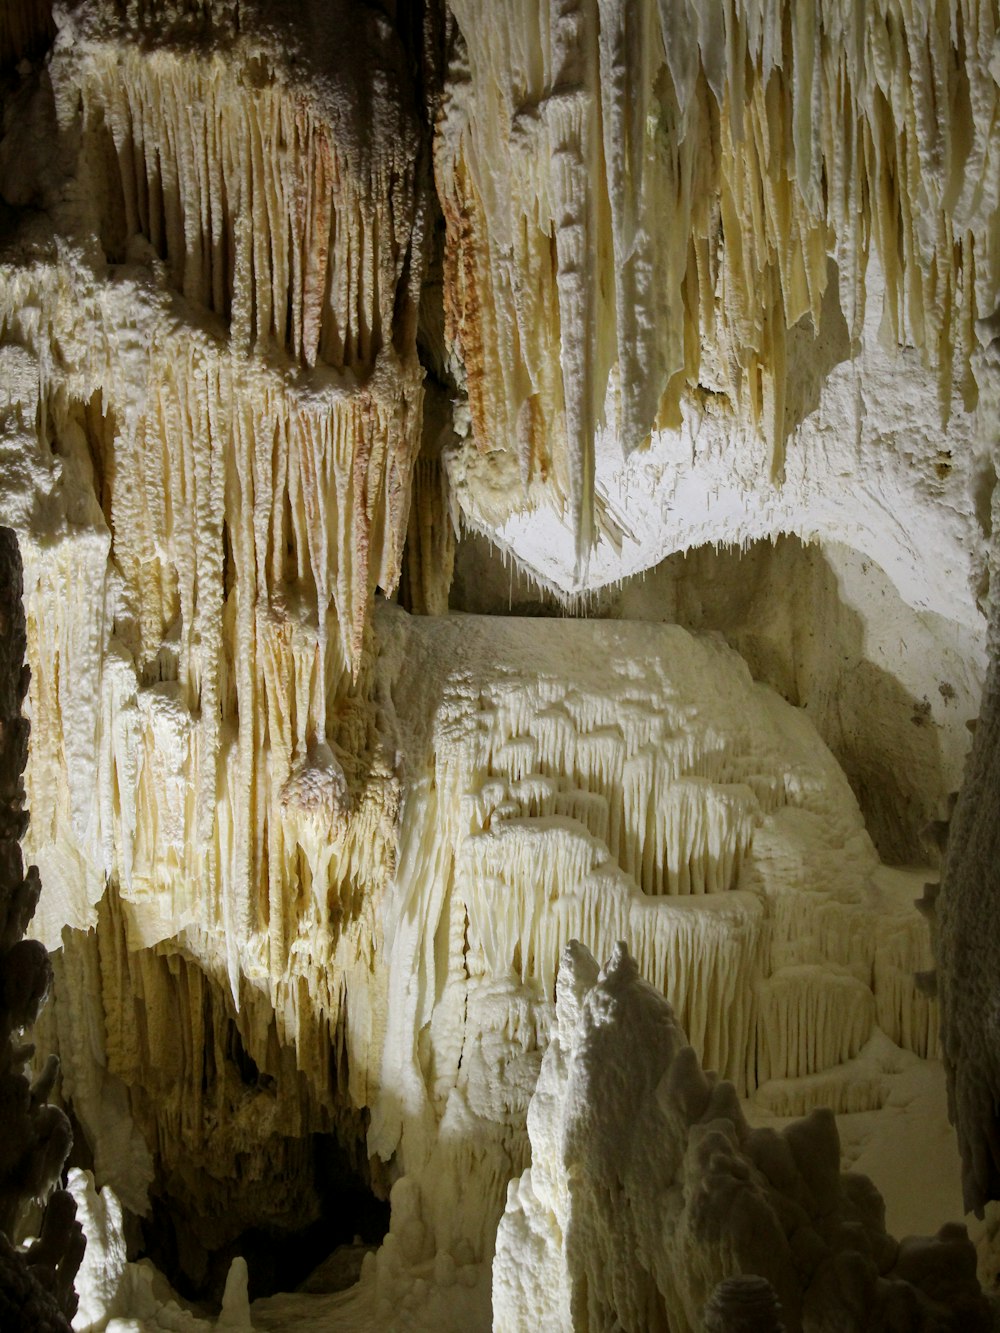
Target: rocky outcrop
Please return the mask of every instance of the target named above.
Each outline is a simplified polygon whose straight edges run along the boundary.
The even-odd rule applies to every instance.
[[[0,528],[0,1146],[0,1324],[11,1329],[65,1330],[77,1306],[72,1282],[83,1254],[84,1243],[72,1195],[56,1187],[73,1140],[69,1122],[62,1111],[46,1103],[57,1073],[58,1061],[51,1056],[33,1080],[28,1071],[36,1048],[24,1040],[47,997],[53,977],[45,946],[23,936],[36,907],[40,886],[37,868],[24,871],[20,843],[27,823],[22,776],[27,756],[29,726],[21,711],[27,684],[24,614],[21,603],[21,562],[14,533]],[[16,1247],[26,1208],[33,1200],[45,1202],[38,1238],[25,1248]]]
[[[876,1328],[908,1333],[917,1328],[940,1333],[989,1333],[994,1315],[977,1282],[975,1252],[962,1226],[944,1225],[935,1238],[897,1241],[885,1233],[883,1200],[867,1177],[841,1173],[834,1116],[822,1109],[780,1131],[749,1127],[731,1084],[703,1071],[665,998],[643,980],[624,946],[618,945],[604,969],[575,941],[564,953],[558,986],[556,1023],[528,1114],[533,1166],[509,1188],[493,1269],[494,1333],[537,1327],[577,1333],[614,1327],[699,1333],[703,1328],[777,1330],[776,1294],[787,1333],[825,1333]],[[731,1282],[742,1274],[756,1274],[773,1288],[754,1287],[750,1303],[746,1285]],[[739,1323],[741,1305],[757,1321]]]
[[[963,1163],[963,1189],[966,1207],[981,1216],[988,1201],[1000,1198],[1000,1031],[997,1018],[996,978],[1000,975],[1000,766],[1000,657],[994,628],[994,652],[964,782],[951,817],[940,889],[930,885],[926,910],[934,922],[938,966],[935,981],[941,1007],[942,1048],[948,1077],[950,1114],[956,1126]]]

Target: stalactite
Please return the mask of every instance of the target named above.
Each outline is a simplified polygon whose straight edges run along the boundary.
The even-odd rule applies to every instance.
[[[1000,198],[1000,154],[993,129],[998,92],[991,71],[999,20],[993,0],[925,7],[884,0],[848,17],[836,2],[807,8],[748,0],[710,9],[691,0],[633,4],[585,0],[548,13],[533,3],[499,5],[486,17],[461,1],[453,6],[459,26],[448,104],[437,144],[437,177],[449,230],[445,285],[449,334],[467,374],[473,436],[480,449],[502,448],[518,456],[521,475],[549,475],[555,506],[568,505],[582,557],[592,541],[595,432],[605,419],[626,454],[642,446],[654,429],[678,423],[686,397],[700,383],[728,399],[735,429],[748,422],[768,441],[771,476],[781,478],[789,423],[785,408],[788,331],[807,318],[816,337],[831,255],[851,337],[861,335],[869,260],[874,253],[885,276],[885,321],[893,340],[917,346],[939,378],[942,414],[948,415],[953,379],[972,402],[976,320],[993,312],[1000,292],[994,215]]]
[[[82,83],[85,133],[110,135],[119,175],[105,186],[127,239],[143,235],[165,262],[173,284],[193,303],[211,309],[229,322],[235,347],[244,351],[271,342],[311,367],[319,361],[364,376],[373,372],[380,350],[391,342],[395,307],[406,282],[414,205],[413,144],[404,123],[374,142],[391,146],[393,156],[354,161],[322,111],[299,92],[290,92],[267,65],[241,73],[229,62],[161,56],[156,62],[141,52],[111,46],[101,61],[93,60]]]

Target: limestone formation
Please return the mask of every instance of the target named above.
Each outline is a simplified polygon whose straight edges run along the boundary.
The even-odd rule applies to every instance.
[[[11,0],[0,10],[0,521],[15,530],[24,568],[26,723],[11,723],[31,825],[7,812],[5,866],[25,899],[1,939],[4,1040],[18,1041],[46,989],[29,1094],[24,1053],[10,1070],[24,1109],[10,1162],[31,1162],[0,1214],[11,1241],[21,1197],[54,1183],[74,1125],[71,1189],[91,1239],[77,1328],[333,1328],[666,1327],[737,1326],[770,1281],[786,1328],[864,1328],[866,1302],[892,1328],[988,1319],[958,1231],[896,1250],[885,1234],[933,1233],[963,1211],[955,1136],[946,1124],[944,1055],[970,1207],[1000,1192],[991,915],[996,681],[989,677],[967,782],[951,816],[991,655],[1000,364],[1000,16],[996,0],[490,0]],[[622,1119],[666,1048],[661,1070],[717,1070],[722,1129],[650,1093],[645,1139]],[[589,1069],[590,1039],[566,1008],[576,983],[589,1023],[617,986],[656,1029],[608,1019],[610,1082]],[[67,1214],[59,1195],[35,1255],[68,1310]],[[806,1165],[771,1179],[796,1145],[815,1154],[830,1210],[806,1198]],[[772,1249],[720,1204],[728,1180]],[[989,1224],[972,1232],[990,1286]],[[326,1271],[357,1273],[347,1290],[329,1290]],[[613,1212],[639,1249],[615,1248]],[[583,951],[614,962],[599,983]]]
[[[601,972],[588,952],[575,943],[567,950],[560,973],[556,1020],[528,1117],[533,1166],[509,1190],[494,1263],[494,1330],[610,1328],[778,1332],[777,1302],[789,1333],[851,1328],[983,1330],[993,1327],[993,1313],[975,1278],[975,1253],[962,1226],[944,1227],[934,1239],[894,1241],[885,1231],[883,1202],[866,1177],[839,1174],[839,1148],[833,1116],[822,1110],[779,1131],[749,1128],[730,1083],[704,1072],[663,996],[645,981],[621,944]],[[757,1274],[764,1284],[733,1283],[732,1274]]]
[[[28,725],[21,712],[28,681],[24,663],[25,635],[20,562],[15,534],[0,528],[0,979],[0,1144],[0,1320],[4,1327],[57,1331],[67,1329],[77,1305],[73,1282],[85,1245],[72,1196],[57,1187],[72,1138],[69,1122],[61,1109],[47,1104],[57,1074],[58,1060],[51,1055],[32,1080],[28,1067],[36,1048],[24,1039],[36,1020],[51,987],[52,971],[44,946],[24,937],[40,893],[37,867],[24,872],[20,843],[27,821],[22,776],[28,749]],[[27,1246],[21,1244],[27,1209],[33,1203],[44,1204],[38,1237]]]
[[[997,1111],[1000,1081],[991,994],[996,942],[992,927],[1000,888],[1000,826],[996,796],[1000,783],[1000,663],[994,655],[984,690],[982,706],[965,780],[951,819],[940,894],[935,895],[935,918],[944,1061],[948,1076],[950,1112],[957,1128],[963,1164],[963,1191],[966,1208],[981,1216],[986,1203],[1000,1196],[1000,1120]]]

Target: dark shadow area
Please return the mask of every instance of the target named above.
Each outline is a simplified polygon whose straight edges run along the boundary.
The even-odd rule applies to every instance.
[[[466,529],[457,544],[448,609],[471,614],[528,617],[577,618],[614,618],[619,593],[618,589],[600,589],[579,597],[569,598],[549,589],[516,564],[514,559],[480,533]]]
[[[332,1134],[313,1134],[301,1144],[303,1178],[311,1178],[311,1199],[302,1201],[311,1216],[305,1226],[292,1208],[262,1225],[247,1228],[224,1244],[199,1254],[199,1272],[192,1274],[191,1255],[206,1230],[206,1218],[192,1212],[188,1204],[172,1195],[161,1178],[153,1188],[151,1216],[141,1223],[142,1246],[135,1258],[148,1257],[187,1301],[216,1308],[221,1301],[231,1260],[241,1255],[248,1263],[250,1300],[298,1288],[338,1246],[350,1245],[357,1236],[366,1244],[379,1245],[389,1228],[389,1202],[377,1199],[352,1166],[348,1156]]]
[[[369,1114],[350,1103],[346,1052],[326,1019],[318,1020],[331,1045],[330,1067],[303,1074],[293,1039],[281,1038],[270,1002],[244,987],[238,1012],[228,991],[171,942],[150,950],[128,950],[122,905],[113,887],[101,902],[96,932],[65,932],[55,988],[56,1024],[61,1005],[74,1012],[91,1003],[102,1016],[105,1068],[127,1088],[129,1117],[151,1151],[155,1168],[145,1219],[124,1210],[129,1259],[149,1258],[183,1298],[213,1314],[221,1301],[232,1259],[241,1255],[250,1267],[250,1298],[295,1289],[339,1246],[379,1243],[388,1229],[389,1205],[377,1197],[365,1150]],[[84,1091],[71,1165],[93,1169],[103,1145],[88,1142],[83,1127],[95,1110]],[[117,1132],[119,1147],[131,1133],[127,1125]]]
[[[23,60],[37,58],[50,46],[55,36],[56,29],[52,14],[52,0],[3,0],[0,10],[0,72],[5,72]]]
[[[849,329],[840,304],[838,267],[831,257],[827,263],[827,283],[821,306],[819,329],[814,332],[811,316],[804,316],[786,335],[787,374],[784,431],[784,444],[788,443],[801,423],[819,407],[823,388],[835,367],[851,357],[852,349]]]

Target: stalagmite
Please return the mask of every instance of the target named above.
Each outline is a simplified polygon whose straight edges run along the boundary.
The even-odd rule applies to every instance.
[[[778,1132],[748,1126],[730,1084],[703,1070],[664,997],[642,980],[624,945],[618,945],[602,971],[578,943],[567,949],[560,973],[555,1024],[528,1117],[533,1166],[511,1185],[498,1233],[494,1275],[494,1330],[542,1327],[577,1331],[603,1328],[778,1329],[776,1301],[788,1333],[835,1328],[988,1329],[993,1315],[976,1281],[974,1250],[962,1226],[943,1227],[935,1238],[896,1241],[885,1232],[883,1202],[868,1178],[839,1174],[839,1147],[832,1115],[821,1111]],[[771,1295],[754,1322],[741,1323],[723,1284],[743,1273],[758,1274]]]

